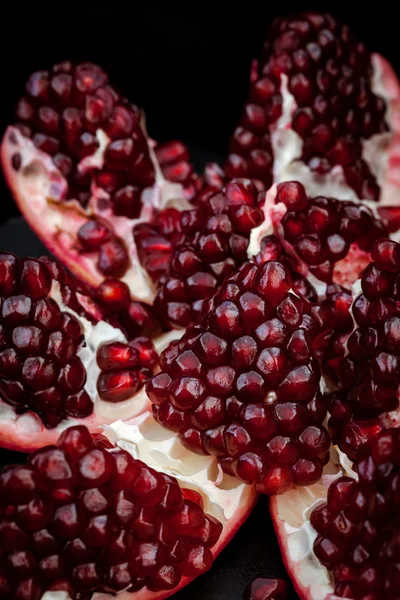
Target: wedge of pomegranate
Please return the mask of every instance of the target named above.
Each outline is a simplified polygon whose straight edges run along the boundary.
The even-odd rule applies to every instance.
[[[372,249],[372,261],[365,270],[361,278],[353,287],[353,299],[351,310],[353,321],[352,332],[346,344],[346,353],[339,371],[340,390],[332,395],[330,410],[330,425],[335,433],[335,440],[352,460],[356,459],[361,448],[370,443],[383,426],[397,426],[399,419],[398,409],[400,393],[399,345],[400,335],[399,288],[400,276],[400,244],[385,237],[376,241]]]
[[[152,341],[146,336],[133,337],[129,342],[120,328],[112,323],[100,305],[60,266],[48,259],[18,258],[12,253],[0,253],[0,444],[6,447],[29,451],[55,441],[60,432],[72,422],[82,421],[92,430],[104,423],[111,422],[118,418],[130,418],[142,412],[148,404],[143,385],[152,375],[158,364],[157,350],[165,348],[174,333],[166,335]]]
[[[383,596],[393,599],[398,597],[399,526],[398,519],[400,465],[399,459],[400,429],[387,429],[377,436],[370,447],[348,472],[332,467],[319,484],[305,490],[297,489],[270,500],[271,513],[287,568],[300,597],[309,600],[322,600],[332,598],[345,598],[349,600],[380,600]]]
[[[70,427],[61,434],[55,445],[47,446],[31,454],[25,464],[6,466],[0,474],[0,534],[3,564],[0,568],[0,592],[2,598],[37,600],[41,598],[78,598],[83,597],[110,598],[120,593],[123,598],[148,600],[168,597],[210,568],[214,559],[238,528],[253,506],[256,497],[254,489],[228,476],[219,476],[214,459],[193,457],[180,444],[178,440],[165,434],[148,413],[128,425],[120,422],[107,429],[106,436],[91,436],[89,430],[81,425]],[[174,451],[173,459],[168,451]]]
[[[157,153],[172,179],[165,179],[145,129],[143,112],[122,97],[109,83],[107,74],[99,67],[90,63],[74,65],[64,61],[47,71],[39,71],[31,75],[26,85],[25,95],[17,105],[17,123],[5,132],[1,152],[4,174],[15,199],[28,222],[53,254],[60,258],[79,278],[93,286],[100,284],[105,277],[117,277],[128,284],[134,298],[151,303],[155,292],[151,280],[140,266],[132,231],[135,223],[151,219],[157,210],[170,205],[180,208],[190,207],[187,198],[192,196],[201,183],[193,174],[185,147],[177,143],[159,147]],[[176,164],[187,164],[186,177],[175,168]]]
[[[160,285],[155,304],[156,311],[161,320],[173,327],[185,327],[200,320],[205,302],[213,295],[217,286],[246,260],[250,233],[253,228],[261,224],[263,217],[262,211],[257,207],[257,190],[250,180],[234,179],[225,186],[222,191],[217,191],[213,188],[205,188],[196,197],[196,208],[179,213],[175,210],[167,209],[161,212],[156,222],[152,225],[140,224],[135,228],[135,238],[139,252],[139,258],[149,273]]]
[[[326,405],[320,390],[320,374],[317,362],[312,358],[311,343],[316,327],[307,301],[293,293],[290,272],[281,262],[270,260],[259,266],[253,263],[244,264],[238,272],[226,280],[212,299],[200,324],[188,328],[181,341],[174,342],[160,356],[161,371],[146,385],[156,419],[164,426],[178,433],[183,444],[199,454],[217,456],[224,470],[249,483],[256,482],[258,490],[267,493],[283,493],[295,484],[306,485],[318,480],[329,455],[330,437],[322,424],[326,415]]]
[[[263,206],[264,218],[262,224],[251,231],[248,251],[249,257],[256,256],[261,252],[261,263],[264,252],[265,237],[273,234],[278,237],[293,269],[308,279],[322,300],[327,294],[327,287],[332,284],[337,284],[349,290],[371,260],[371,249],[375,240],[388,234],[387,223],[378,216],[372,204],[361,203],[322,196],[311,197],[307,189],[298,181],[287,181],[278,185],[273,185],[267,193]]]
[[[276,19],[267,32],[262,59],[254,63],[251,75],[249,100],[244,107],[241,120],[230,141],[230,153],[223,168],[228,177],[250,177],[259,180],[267,189],[272,183],[295,179],[307,185],[311,196],[324,195],[347,200],[368,199],[377,201],[383,207],[400,205],[400,182],[398,174],[400,119],[400,85],[392,69],[385,59],[376,54],[370,54],[365,47],[346,26],[339,24],[333,16],[323,13],[308,12]],[[222,175],[211,168],[210,181],[218,182]]]

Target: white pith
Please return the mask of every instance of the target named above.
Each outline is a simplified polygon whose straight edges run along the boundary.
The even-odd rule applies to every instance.
[[[133,298],[150,304],[154,301],[156,289],[150,277],[140,263],[132,230],[136,224],[152,220],[156,211],[171,207],[181,210],[192,208],[185,198],[182,186],[165,180],[156,159],[154,151],[149,144],[149,153],[155,169],[156,181],[152,187],[144,189],[142,193],[142,209],[139,217],[135,219],[114,215],[109,201],[109,195],[103,190],[92,186],[92,194],[86,210],[75,200],[63,201],[69,184],[54,165],[50,156],[35,147],[31,140],[23,136],[17,128],[10,126],[5,132],[2,145],[2,158],[3,168],[14,195],[29,223],[51,251],[62,260],[77,276],[94,285],[100,284],[105,277],[97,268],[97,253],[82,251],[77,240],[77,231],[90,218],[94,217],[108,226],[124,243],[130,259],[130,265],[121,280],[129,286]],[[82,172],[103,166],[105,149],[110,140],[103,131],[98,129],[96,136],[99,141],[99,147],[95,153],[80,162],[78,168]],[[12,156],[18,152],[21,157],[21,167],[16,173],[11,164]],[[10,143],[10,136],[14,136],[15,144]]]

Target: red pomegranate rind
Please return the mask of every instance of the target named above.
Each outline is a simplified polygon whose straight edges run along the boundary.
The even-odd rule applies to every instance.
[[[354,320],[354,329],[347,342],[347,354],[340,367],[340,383],[344,392],[336,402],[337,411],[341,407],[346,413],[346,406],[356,421],[390,413],[384,419],[389,424],[396,421],[399,398],[400,375],[399,360],[400,316],[398,304],[400,275],[400,244],[384,238],[376,241],[371,251],[373,260],[363,273],[360,283],[355,286],[352,313]]]
[[[138,262],[136,248],[132,235],[133,224],[139,219],[147,221],[153,217],[154,211],[170,203],[185,207],[187,203],[181,184],[168,182],[163,177],[144,128],[143,116],[137,107],[131,105],[108,85],[106,74],[97,65],[62,63],[49,72],[45,71],[32,75],[27,85],[27,96],[17,106],[18,118],[24,122],[7,129],[2,144],[2,164],[6,179],[17,203],[28,222],[54,255],[58,256],[77,276],[94,287],[100,284],[106,276],[122,278],[130,285],[134,298],[151,303],[155,292],[148,277]],[[44,141],[50,136],[58,150],[54,153]],[[64,89],[65,95],[58,96]]]
[[[259,491],[269,494],[285,492],[295,484],[306,485],[318,480],[327,457],[331,440],[322,424],[326,414],[326,404],[319,389],[320,377],[319,368],[312,355],[309,333],[313,323],[308,302],[293,294],[290,273],[285,266],[277,261],[268,261],[259,267],[251,263],[246,264],[234,275],[226,280],[212,300],[205,316],[199,324],[188,328],[181,341],[170,346],[160,357],[161,371],[147,385],[147,393],[153,404],[154,415],[161,425],[178,433],[183,444],[194,452],[215,455],[226,472],[234,474],[247,483],[256,482]]]
[[[165,258],[165,273],[168,275],[162,283],[155,302],[155,307],[162,320],[173,327],[184,327],[199,320],[202,314],[204,304],[214,293],[217,286],[246,260],[250,231],[262,222],[262,213],[256,204],[257,191],[249,180],[231,180],[221,192],[216,192],[211,188],[206,188],[196,197],[196,209],[180,213],[179,220],[169,237],[173,246],[172,253],[168,254],[167,245],[162,242],[161,236],[151,238],[139,230],[136,234],[139,246],[150,239],[154,240],[153,249],[157,243],[166,251],[160,256]],[[154,252],[148,257],[144,252],[147,268],[161,276],[159,259],[160,253]],[[146,252],[150,246],[145,245]]]
[[[339,24],[331,15],[310,12],[277,19],[270,28],[264,46],[264,54],[261,60],[253,64],[250,85],[250,97],[244,108],[241,120],[231,139],[229,155],[224,167],[227,177],[253,177],[268,188],[272,182],[301,177],[304,184],[308,180],[315,188],[314,194],[327,194],[328,187],[337,189],[338,197],[378,200],[381,190],[383,203],[397,206],[400,201],[399,187],[395,171],[398,149],[398,126],[400,87],[394,72],[385,60],[378,55],[371,55],[348,28]],[[211,169],[214,180],[221,179],[215,169]]]
[[[100,424],[111,422],[119,417],[132,417],[146,409],[148,404],[143,387],[158,365],[158,356],[151,340],[145,336],[133,337],[128,344],[121,329],[107,323],[109,313],[96,303],[88,291],[51,259],[20,259],[10,253],[0,253],[0,417],[1,446],[12,448],[30,450],[55,441],[59,432],[71,420],[84,422],[93,430]]]
[[[0,533],[4,560],[8,566],[1,578],[2,587],[17,598],[28,585],[34,590],[30,597],[39,597],[46,591],[65,588],[73,598],[77,593],[118,592],[124,590],[131,593],[146,587],[146,591],[163,592],[165,597],[192,579],[210,568],[214,559],[214,550],[221,542],[222,525],[193,501],[185,499],[183,491],[175,478],[158,472],[121,449],[107,450],[95,444],[86,427],[78,426],[66,430],[55,445],[43,448],[30,456],[25,465],[11,465],[4,468],[0,475],[1,503]],[[163,597],[157,593],[148,597]]]
[[[366,597],[374,600],[382,597],[382,591],[389,598],[395,598],[398,594],[396,574],[398,570],[398,551],[400,536],[398,517],[400,470],[399,452],[400,446],[400,433],[398,429],[389,429],[380,433],[373,442],[369,453],[354,466],[359,481],[348,477],[342,477],[333,482],[328,489],[327,502],[318,506],[311,514],[310,521],[318,535],[314,543],[314,553],[323,565],[332,573],[334,580],[334,592],[336,596],[355,600]]]

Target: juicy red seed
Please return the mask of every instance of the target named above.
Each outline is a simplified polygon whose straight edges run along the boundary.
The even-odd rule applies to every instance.
[[[287,206],[288,211],[295,211],[295,212],[304,210],[308,204],[308,199],[304,187],[298,182],[292,181],[294,182],[286,182],[278,185],[276,198],[275,203],[282,202]]]
[[[70,359],[65,366],[61,369],[58,381],[60,387],[65,391],[71,394],[78,392],[82,389],[86,381],[86,371],[80,359],[75,356]]]
[[[22,294],[26,294],[28,296],[34,301],[39,300],[47,296],[50,291],[51,283],[51,276],[46,266],[42,263],[33,259],[26,259],[22,261],[19,290]]]
[[[83,225],[81,227],[78,232],[78,239],[84,248],[88,250],[98,250],[104,242],[108,241],[111,237],[112,233],[110,229],[102,223],[93,220],[89,220]]]
[[[112,343],[101,346],[97,353],[97,363],[100,369],[107,371],[111,371],[121,369],[127,369],[138,366],[139,362],[139,354],[137,350],[126,344],[119,342],[112,342]]]
[[[118,371],[105,372],[101,373],[97,382],[97,388],[100,398],[105,401],[115,403],[123,401],[133,397],[139,388],[140,384],[139,373],[139,369],[134,370]]]

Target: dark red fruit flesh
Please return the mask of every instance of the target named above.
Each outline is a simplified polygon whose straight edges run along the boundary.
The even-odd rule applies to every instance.
[[[54,263],[33,259],[18,259],[14,254],[2,253],[0,260],[0,397],[13,406],[18,413],[32,410],[37,413],[47,427],[54,427],[63,419],[69,417],[86,417],[93,412],[93,403],[84,390],[86,372],[81,361],[76,355],[81,345],[83,332],[77,319],[67,312],[63,312],[55,301],[49,296],[53,277],[58,278],[64,300],[71,308],[92,319],[78,302],[76,293],[78,289],[73,279],[65,274],[63,270]]]
[[[142,263],[155,280],[161,280],[162,284],[155,303],[156,310],[162,320],[172,326],[184,327],[200,319],[204,304],[213,294],[217,286],[246,260],[246,253],[251,230],[262,222],[262,212],[257,206],[256,189],[249,180],[232,180],[221,193],[207,187],[197,196],[195,209],[177,214],[166,211],[160,215],[159,228],[139,225],[134,232]]]
[[[291,127],[303,140],[302,160],[317,174],[325,175],[336,165],[342,166],[346,183],[354,190],[359,198],[377,200],[379,195],[379,187],[374,176],[362,157],[362,140],[387,130],[385,119],[386,102],[372,91],[372,65],[370,55],[364,46],[347,27],[339,24],[332,15],[309,12],[276,19],[267,33],[263,55],[253,72],[249,99],[244,108],[241,120],[230,141],[230,154],[223,167],[228,177],[250,177],[258,180],[266,189],[272,184],[273,151],[271,147],[270,133],[282,113],[282,76],[286,76],[288,89],[293,96],[297,106],[292,118]]]
[[[275,579],[269,579],[257,578],[248,586],[243,596],[243,600],[285,600],[287,595],[287,585],[283,580]]]
[[[330,438],[322,424],[326,414],[325,402],[319,390],[320,369],[313,359],[308,330],[312,319],[308,302],[293,294],[290,273],[279,261],[269,261],[260,266],[248,262],[234,275],[227,279],[207,307],[206,314],[199,325],[189,327],[181,341],[173,343],[160,357],[161,371],[147,386],[147,392],[153,404],[154,415],[162,425],[177,432],[183,444],[198,453],[216,455],[224,469],[249,483],[256,482],[260,491],[268,494],[281,493],[291,488],[293,484],[306,485],[318,480],[328,456]]]
[[[400,567],[400,530],[398,512],[400,496],[400,433],[398,429],[389,429],[382,432],[376,437],[367,453],[355,464],[354,468],[358,475],[359,481],[344,476],[336,480],[331,484],[328,491],[327,502],[315,508],[310,517],[311,523],[318,535],[314,543],[314,551],[318,559],[333,575],[336,596],[357,600],[361,599],[378,600],[383,596],[392,599],[398,598],[398,581],[396,575]]]
[[[64,431],[55,446],[48,446],[32,454],[25,465],[9,465],[0,472],[0,537],[3,566],[0,577],[1,597],[39,599],[47,590],[67,590],[71,598],[88,597],[97,591],[118,592],[124,589],[137,590],[146,587],[153,591],[170,590],[178,586],[182,577],[195,577],[208,569],[213,561],[212,547],[217,543],[223,527],[213,516],[205,514],[201,506],[192,500],[187,500],[176,479],[157,472],[121,449],[110,451],[97,444],[84,426],[76,426]]]

